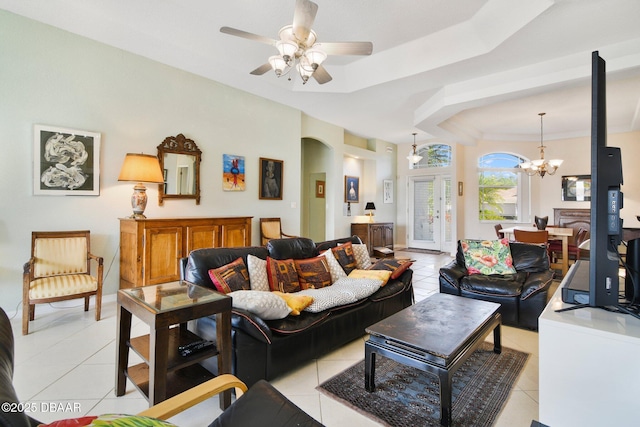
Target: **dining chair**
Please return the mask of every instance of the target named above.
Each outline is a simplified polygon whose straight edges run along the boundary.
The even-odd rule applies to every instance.
[[[32,232],[31,247],[31,257],[23,266],[23,290],[22,331],[23,335],[28,335],[29,322],[35,319],[35,305],[40,304],[72,299],[84,298],[84,311],[88,311],[91,296],[95,296],[95,317],[96,321],[100,320],[103,277],[103,258],[90,253],[90,231],[38,231]],[[91,261],[95,261],[97,267],[95,275],[91,275]]]
[[[296,236],[287,234],[282,232],[281,223],[281,218],[260,218],[261,245],[266,245],[269,240],[274,239],[287,238],[298,237]]]
[[[546,230],[530,231],[526,230],[514,229],[514,236],[515,240],[519,242],[527,243],[548,244],[548,231]]]
[[[578,260],[585,257],[586,251],[579,248],[582,243],[590,238],[590,234],[586,227],[580,227],[577,232],[573,242],[568,245],[568,256],[569,262]],[[562,245],[561,241],[556,240],[549,243],[549,251],[553,262],[557,262],[559,258],[562,259]]]
[[[503,228],[501,224],[497,224],[494,226],[496,233],[496,234],[499,239],[503,239],[505,238],[505,234],[504,233],[500,231]]]

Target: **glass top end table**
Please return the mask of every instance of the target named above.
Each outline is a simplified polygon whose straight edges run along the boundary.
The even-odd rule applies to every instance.
[[[155,312],[160,313],[195,305],[202,304],[229,298],[229,297],[216,291],[184,281],[177,281],[168,283],[125,289],[120,291],[128,295]]]

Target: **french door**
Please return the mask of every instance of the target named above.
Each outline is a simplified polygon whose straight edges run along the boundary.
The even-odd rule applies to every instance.
[[[408,247],[418,248],[441,251],[450,251],[452,247],[452,201],[451,180],[449,176],[431,175],[433,176],[417,176],[409,177],[408,237],[407,239]]]

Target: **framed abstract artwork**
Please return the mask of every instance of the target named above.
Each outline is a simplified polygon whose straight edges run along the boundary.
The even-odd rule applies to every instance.
[[[260,178],[259,199],[264,200],[282,200],[283,188],[283,161],[279,160],[264,158],[259,158],[260,172]]]
[[[223,154],[223,191],[245,191],[246,187],[245,182],[245,160],[244,156],[231,155],[227,154]]]
[[[359,177],[345,176],[345,203],[359,203]]]
[[[393,203],[394,195],[393,180],[383,180],[383,203]]]
[[[34,195],[99,195],[100,167],[100,149],[101,133],[42,125],[34,125]]]
[[[562,176],[562,201],[591,201],[591,175],[575,175],[573,176]]]

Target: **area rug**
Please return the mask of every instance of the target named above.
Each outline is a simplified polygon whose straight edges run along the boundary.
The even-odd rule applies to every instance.
[[[364,389],[364,360],[351,367],[318,386],[318,390],[378,422],[388,426],[439,426],[440,414],[439,381],[437,376],[399,363],[385,357],[377,356],[375,377],[376,389],[372,394]],[[457,426],[491,426],[500,412],[524,366],[529,355],[503,346],[501,355],[493,353],[493,344],[485,343],[454,373],[452,395],[452,425]]]

